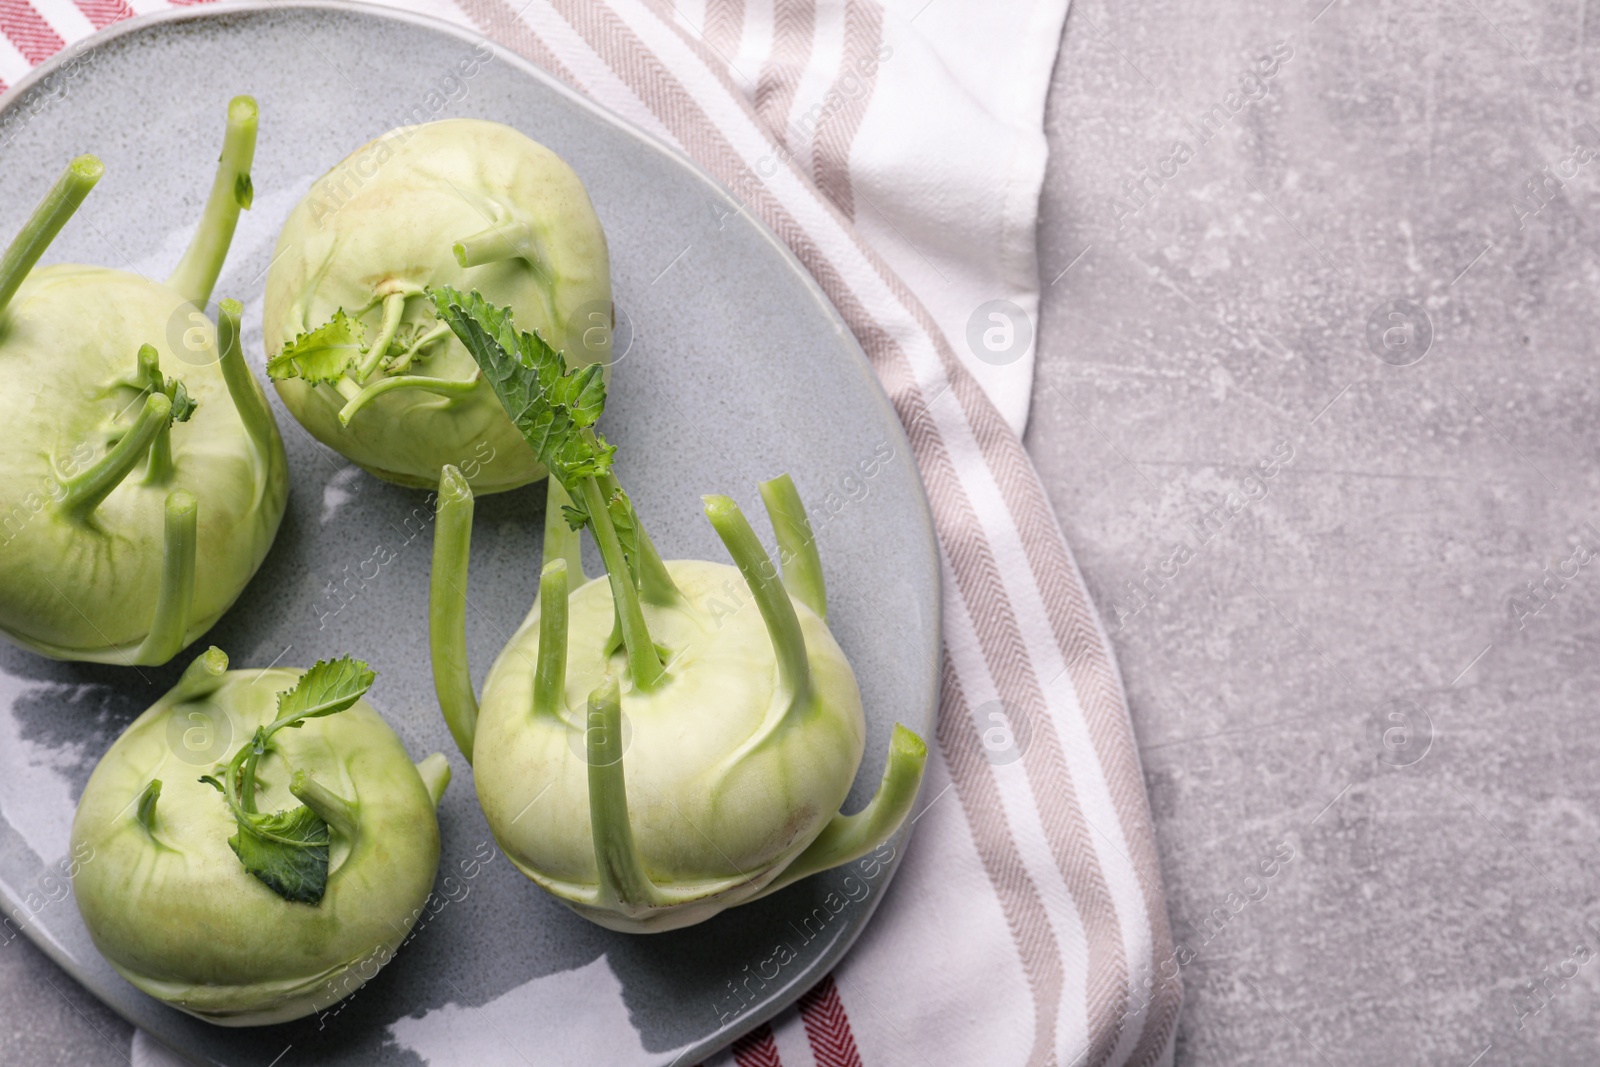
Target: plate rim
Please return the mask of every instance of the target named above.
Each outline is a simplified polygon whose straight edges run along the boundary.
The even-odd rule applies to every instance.
[[[863,347],[815,277],[769,226],[719,180],[684,152],[569,86],[486,32],[476,34],[458,23],[409,9],[363,0],[216,0],[206,4],[166,8],[115,22],[60,49],[0,95],[0,121],[21,106],[44,80],[81,55],[80,48],[94,49],[120,37],[160,31],[165,25],[284,10],[327,11],[405,23],[493,49],[494,58],[642,145],[665,157],[694,177],[723,205],[744,216],[836,329],[842,344],[853,356],[872,399],[892,424],[897,446],[913,457],[908,435]],[[887,842],[896,848],[876,892],[866,900],[862,919],[761,1003],[662,1062],[670,1067],[708,1058],[793,1005],[809,989],[837,966],[873,919],[903,861],[915,818],[910,818]],[[913,533],[934,581],[930,630],[936,636],[935,664],[942,644],[945,598],[941,554],[929,498],[920,468],[914,462],[916,530],[900,533],[908,541]],[[47,957],[120,1017],[139,1029],[139,1024],[81,974],[65,952],[38,924],[30,923],[21,932]],[[942,688],[942,671],[936,667],[928,673],[922,737],[931,741],[937,728]],[[0,904],[14,914],[21,904],[0,881]],[[171,1049],[176,1054],[195,1063],[187,1051]],[[872,775],[876,769],[861,766],[856,773]]]

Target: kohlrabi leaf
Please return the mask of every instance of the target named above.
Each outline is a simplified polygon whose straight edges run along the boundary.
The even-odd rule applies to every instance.
[[[268,361],[267,370],[270,377],[276,380],[300,378],[312,384],[336,382],[361,356],[364,331],[360,321],[349,317],[340,308],[328,323],[299,336]]]
[[[607,509],[628,566],[633,581],[636,587],[640,584],[638,521],[629,497],[622,489],[616,488],[607,503]]]
[[[286,900],[314,905],[320,902],[325,892],[328,874],[330,836],[327,824],[308,807],[301,805],[288,810],[267,814],[252,813],[238,821],[238,832],[227,841],[246,870]]]
[[[375,681],[375,674],[365,662],[345,656],[335,660],[318,662],[303,674],[293,688],[278,695],[278,727],[297,727],[306,719],[330,715],[347,709],[363,696]]]
[[[581,518],[594,535],[608,574],[616,608],[617,630],[626,649],[633,685],[647,691],[662,676],[663,665],[649,634],[640,603],[640,530],[631,506],[610,477],[615,450],[592,428],[606,404],[603,368],[596,363],[568,373],[561,355],[535,334],[516,331],[509,310],[494,307],[475,291],[467,297],[449,287],[430,292],[439,316],[471,354],[514,423],[555,480],[580,507],[565,507],[563,514],[570,524]],[[616,528],[619,517],[626,529]]]
[[[175,422],[187,422],[197,406],[197,402],[188,393],[182,381],[176,379],[168,378],[166,382],[166,390],[172,402],[171,419]]]
[[[321,900],[327,882],[330,833],[327,823],[306,805],[269,814],[254,811],[257,766],[270,747],[271,737],[280,729],[301,727],[305,720],[345,711],[364,695],[376,678],[365,662],[346,656],[332,661],[320,661],[301,675],[293,687],[278,694],[277,717],[270,725],[257,728],[249,743],[241,747],[229,761],[222,783],[209,774],[200,779],[221,789],[237,824],[237,832],[228,842],[247,871],[287,900],[315,904]]]
[[[138,368],[132,382],[124,382],[147,392],[162,392],[172,401],[170,418],[171,422],[187,422],[198,404],[188,393],[182,380],[162,375],[159,364],[159,352],[153,345],[143,344],[138,353]]]
[[[606,395],[602,366],[598,363],[585,366],[571,376],[563,379],[563,384],[567,386],[565,400],[573,414],[574,420],[581,427],[591,426],[597,421],[604,408]]]
[[[590,429],[603,411],[606,397],[602,369],[598,363],[568,372],[562,356],[536,334],[516,329],[509,309],[496,308],[475,291],[467,296],[446,286],[432,293],[439,319],[447,324],[474,358],[515,425],[539,457],[575,499],[581,499],[578,483],[585,478],[602,476],[610,471],[614,449]]]
[[[235,181],[234,196],[235,201],[241,209],[248,210],[253,206],[253,184],[249,173],[242,173],[237,176]]]

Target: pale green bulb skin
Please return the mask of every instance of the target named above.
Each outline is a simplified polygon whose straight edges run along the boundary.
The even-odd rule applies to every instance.
[[[339,309],[354,315],[385,283],[477,290],[493,304],[512,308],[519,329],[537,332],[558,351],[585,354],[581,362],[610,362],[611,289],[606,238],[581,180],[555,153],[508,126],[480,120],[453,119],[394,130],[358,149],[317,182],[293,211],[281,231],[267,283],[263,336],[269,358],[299,335],[329,322]],[[435,488],[442,465],[480,464],[468,480],[477,494],[508,490],[542,478],[545,472],[485,381],[461,397],[400,389],[375,398],[344,427],[337,417],[346,400],[330,385],[286,379],[274,382],[287,408],[314,437],[380,478],[412,487]],[[454,258],[453,245],[491,227],[524,223],[534,232],[543,263],[535,265],[518,258],[463,269]],[[472,379],[478,364],[452,334],[410,371],[453,381]],[[413,297],[403,320],[410,328],[436,323],[429,301]],[[382,309],[374,307],[361,316],[369,343],[378,335]]]
[[[171,289],[131,273],[90,266],[56,265],[31,271],[0,320],[0,369],[5,373],[5,432],[0,434],[0,631],[13,641],[50,658],[125,663],[148,633],[161,583],[166,495],[181,487],[198,499],[198,549],[194,601],[184,641],[198,639],[232,605],[262,562],[277,532],[287,498],[287,465],[275,427],[265,455],[258,455],[231,398],[219,365],[215,331],[207,325],[189,332],[181,359],[169,340],[174,324],[206,323],[200,312]],[[88,523],[75,521],[56,508],[61,478],[105,453],[110,433],[129,424],[138,412],[138,390],[113,384],[135,373],[139,347],[147,343],[158,349],[162,373],[181,379],[198,406],[189,420],[170,429],[175,474],[166,485],[145,485],[142,462],[99,506]]]
[[[820,833],[847,797],[864,751],[865,718],[853,670],[824,621],[795,599],[811,667],[813,697],[807,713],[785,722],[789,696],[779,691],[773,643],[743,577],[735,566],[681,559],[666,563],[688,606],[666,608],[645,604],[644,613],[654,642],[667,648],[668,680],[648,694],[622,684],[625,748],[623,759],[631,824],[644,870],[672,903],[635,919],[595,905],[598,882],[584,738],[587,698],[608,674],[625,670],[624,654],[602,655],[614,621],[609,582],[594,579],[574,591],[569,598],[569,647],[563,720],[536,717],[531,709],[539,640],[538,603],[497,659],[485,684],[474,745],[474,772],[479,803],[502,849],[529,878],[599,925],[630,932],[653,932],[688,926],[756,896]]]
[[[77,904],[96,947],[122,976],[145,992],[206,1021],[231,1027],[285,1022],[322,1010],[368,981],[405,938],[431,892],[441,850],[433,799],[399,739],[371,706],[362,700],[345,711],[276,732],[259,771],[258,810],[288,809],[301,803],[287,789],[294,770],[303,770],[360,808],[355,847],[335,832],[326,894],[316,906],[286,901],[245,870],[227,843],[237,828],[221,793],[197,778],[213,770],[178,758],[184,730],[202,728],[189,713],[227,717],[233,741],[217,758],[224,763],[275,715],[277,693],[293,686],[301,670],[230,670],[219,691],[197,702],[173,706],[170,693],[136,720],[103,757],[83,792],[72,829],[73,854],[87,856],[73,880]],[[137,819],[135,802],[152,778],[164,783],[156,808],[154,841]]]

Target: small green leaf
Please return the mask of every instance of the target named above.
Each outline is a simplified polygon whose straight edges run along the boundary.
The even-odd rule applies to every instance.
[[[584,528],[590,520],[588,512],[580,507],[572,505],[562,505],[563,516],[571,529],[576,531]]]
[[[167,378],[165,391],[172,401],[171,418],[173,422],[186,422],[197,407],[197,402],[188,394],[185,386],[181,380]]]
[[[238,822],[238,831],[228,842],[246,870],[286,900],[314,905],[320,902],[325,892],[328,874],[330,836],[327,824],[305,805],[269,814],[252,814]]]
[[[341,308],[328,323],[299,336],[268,361],[267,370],[270,377],[276,380],[300,378],[312,384],[336,382],[351,367],[361,354],[364,331],[360,321],[347,316]]]
[[[162,375],[159,364],[159,352],[153,345],[142,344],[137,355],[137,369],[132,382],[126,382],[146,392],[162,392],[172,401],[170,418],[172,422],[186,422],[197,407],[197,401],[187,393],[186,387],[180,379]]]
[[[235,201],[241,209],[248,210],[253,206],[253,184],[249,173],[241,173],[236,177],[234,192]]]
[[[617,487],[606,505],[635,587],[640,584],[638,521],[631,501],[623,490]]]
[[[319,661],[302,675],[293,688],[279,694],[277,727],[298,727],[304,719],[330,715],[349,708],[366,693],[375,680],[375,674],[364,661],[345,656],[336,660]]]

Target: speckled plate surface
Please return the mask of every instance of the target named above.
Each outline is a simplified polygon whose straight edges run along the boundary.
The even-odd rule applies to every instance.
[[[46,257],[167,275],[207,193],[229,96],[249,91],[262,107],[253,210],[244,217],[217,294],[246,302],[246,350],[259,373],[262,284],[279,224],[314,179],[358,144],[408,119],[472,115],[509,123],[557,150],[582,175],[610,237],[618,315],[616,376],[605,430],[622,447],[621,473],[666,556],[724,558],[698,503],[703,492],[730,492],[758,517],[756,481],[789,469],[809,503],[831,516],[818,529],[835,632],[857,668],[868,714],[868,747],[848,808],[860,806],[875,786],[895,719],[931,737],[938,680],[939,564],[925,500],[904,436],[860,350],[821,292],[783,246],[692,165],[498,49],[465,78],[458,65],[484,42],[446,24],[361,5],[271,3],[180,11],[119,26],[37,70],[0,107],[0,234],[9,235],[70,156],[92,149],[106,161],[107,175]],[[379,483],[317,444],[278,408],[293,477],[287,517],[261,572],[205,641],[224,647],[237,667],[300,664],[348,651],[369,658],[380,676],[371,698],[416,756],[445,750],[457,775],[439,813],[445,845],[437,891],[418,933],[375,980],[323,1017],[254,1031],[217,1029],[161,1005],[122,981],[94,951],[63,878],[73,806],[93,766],[121,729],[171,684],[192,651],[161,670],[64,664],[0,648],[0,905],[0,945],[23,932],[119,1012],[200,1064],[294,1064],[690,1064],[777,1012],[824,973],[856,938],[886,890],[898,857],[829,872],[689,930],[644,938],[591,926],[541,893],[496,852],[475,801],[470,770],[452,747],[431,693],[424,610],[432,536],[427,494]],[[537,487],[479,500],[473,547],[469,648],[478,681],[536,596],[543,490]]]

